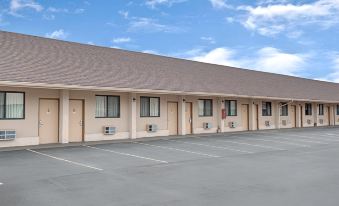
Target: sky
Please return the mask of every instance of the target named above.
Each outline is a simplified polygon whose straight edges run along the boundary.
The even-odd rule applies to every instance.
[[[236,67],[334,82],[339,82],[339,0],[254,0],[250,1],[238,0],[94,0],[0,0],[0,30],[15,32],[62,40],[142,52]]]

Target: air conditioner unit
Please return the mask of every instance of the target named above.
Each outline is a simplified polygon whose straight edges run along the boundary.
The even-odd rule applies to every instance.
[[[287,125],[287,120],[282,120],[282,125],[285,126]]]
[[[268,127],[270,126],[270,121],[265,121],[265,126]]]
[[[0,130],[0,140],[14,140],[16,137],[16,131],[14,130]]]
[[[309,118],[307,121],[307,125],[308,123],[310,125],[312,122]]]
[[[206,129],[211,129],[212,127],[212,123],[204,122],[203,124],[203,128]]]
[[[146,130],[149,132],[156,132],[158,129],[156,124],[148,124]]]
[[[229,122],[229,127],[232,128],[236,128],[237,127],[237,123],[233,121],[231,122]]]
[[[324,120],[323,119],[319,119],[319,124],[324,124]]]
[[[116,127],[110,126],[104,126],[104,134],[107,135],[114,135],[116,132]]]

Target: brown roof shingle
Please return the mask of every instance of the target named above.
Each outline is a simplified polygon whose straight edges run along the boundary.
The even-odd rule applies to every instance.
[[[268,73],[203,63],[154,55],[75,43],[0,31],[0,81],[24,82],[39,83],[72,85],[102,87],[107,87],[141,89],[213,93],[253,96],[262,96],[282,98],[319,100],[339,102],[339,84]]]

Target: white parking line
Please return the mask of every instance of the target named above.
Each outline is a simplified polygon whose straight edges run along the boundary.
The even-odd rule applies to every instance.
[[[308,136],[298,135],[290,134],[288,135],[293,136],[309,139],[320,140],[331,141],[336,142],[338,141],[339,143],[339,139],[329,139],[328,136],[318,135],[318,134],[316,135],[320,137]]]
[[[187,153],[195,154],[200,155],[211,157],[217,158],[221,156],[219,156],[209,154],[203,153],[192,151],[186,150],[170,147],[156,145],[144,143],[138,142],[134,142],[132,143],[143,145],[154,147],[165,149],[179,151]]]
[[[2,185],[4,184],[0,182],[0,185]]]
[[[312,147],[309,145],[307,145],[295,143],[282,141],[274,140],[261,139],[257,138],[252,138],[249,140],[256,140],[260,141],[273,142],[278,143],[291,145],[303,147]]]
[[[279,139],[283,139],[291,141],[296,141],[308,143],[324,144],[329,144],[329,143],[317,141],[306,140],[302,139],[290,138],[284,137],[278,136],[280,137],[273,136],[275,137],[270,137],[272,138]]]
[[[61,158],[57,157],[47,154],[39,152],[34,150],[29,149],[25,149],[28,151],[44,156],[54,159],[61,161],[62,161],[72,164],[80,166],[85,167],[96,170],[102,171],[104,169],[102,169],[88,165],[81,163],[76,162]]]
[[[228,140],[217,140],[219,141],[232,143],[236,144],[245,145],[257,147],[270,149],[281,150],[287,150],[285,149],[284,149],[276,147],[269,146],[263,145],[253,144],[240,142]]]
[[[338,137],[339,135],[339,134],[327,133],[325,133],[327,134],[325,135],[334,136]]]
[[[165,161],[156,159],[147,157],[140,156],[132,154],[125,153],[121,152],[113,151],[115,150],[104,149],[96,147],[85,145],[82,146],[86,147],[99,150],[112,153],[120,155],[133,157],[141,159],[144,159],[157,162],[163,163],[167,164],[169,162]]]
[[[185,144],[189,144],[208,147],[214,148],[227,150],[240,152],[244,153],[248,153],[251,154],[255,152],[244,151],[246,150],[240,150],[232,148],[226,147],[217,146],[205,144],[196,143],[183,141],[178,140],[164,139],[163,140],[171,141],[180,142]]]

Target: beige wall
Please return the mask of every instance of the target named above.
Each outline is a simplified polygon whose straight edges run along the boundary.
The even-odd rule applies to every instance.
[[[84,137],[85,141],[97,141],[101,140],[122,139],[126,139],[129,137],[128,118],[129,113],[128,108],[128,94],[126,93],[99,92],[86,91],[70,91],[69,99],[79,99],[84,100],[85,104],[84,115],[84,125],[85,123],[84,132]],[[95,118],[96,99],[95,95],[111,95],[120,96],[120,118]],[[112,126],[116,127],[117,134],[113,135],[103,135],[103,126]]]
[[[329,120],[330,120],[329,118],[330,112],[328,108],[331,105],[329,104],[324,104],[324,114],[322,115],[318,115],[317,122],[317,126],[329,126],[330,122]],[[319,106],[317,106],[317,114],[319,114]]]
[[[12,129],[16,130],[17,134],[17,138],[12,141],[0,141],[0,147],[17,146],[31,145],[35,145],[39,143],[38,126],[39,101],[39,97],[42,98],[58,98],[58,90],[33,89],[16,88],[4,87],[0,87],[0,91],[10,91],[25,92],[25,119],[19,120],[0,120],[0,130]]]
[[[242,124],[242,114],[241,109],[243,104],[245,104],[249,105],[249,110],[250,110],[250,105],[253,103],[248,99],[231,98],[223,99],[224,100],[236,100],[237,102],[237,116],[227,116],[225,120],[222,122],[224,122],[223,127],[224,125],[224,130],[225,132],[242,131],[246,130]],[[232,122],[234,122],[236,123],[236,127],[234,128],[232,128],[228,125]],[[222,109],[223,108],[225,108],[225,105],[223,101]],[[249,112],[248,110],[249,116],[248,118],[250,118],[250,111]],[[220,110],[219,112],[221,112]]]
[[[136,110],[137,134],[137,138],[143,137],[160,136],[165,136],[169,135],[168,127],[167,122],[167,102],[171,101],[172,102],[179,102],[179,98],[178,96],[168,95],[161,95],[141,94],[137,94],[136,97]],[[160,97],[160,117],[140,117],[140,98],[141,96],[154,97]],[[158,128],[158,132],[148,132],[147,133],[146,128],[148,124],[156,124]]]
[[[239,131],[245,130],[242,124],[241,104],[249,104],[249,130],[254,128],[254,117],[252,113],[256,105],[258,105],[259,125],[259,129],[291,128],[291,105],[296,105],[296,126],[300,128],[300,114],[303,115],[303,127],[314,127],[314,122],[318,122],[318,126],[324,126],[329,124],[328,119],[328,113],[331,112],[331,121],[339,125],[339,115],[336,115],[336,104],[324,104],[324,116],[318,116],[318,103],[313,103],[313,112],[312,116],[305,116],[305,102],[293,102],[289,104],[289,116],[279,116],[279,101],[272,101],[272,116],[262,116],[262,102],[266,100],[258,100],[238,98],[221,98],[202,96],[180,96],[174,95],[136,94],[135,109],[136,113],[131,113],[131,95],[127,93],[101,92],[91,91],[78,91],[60,92],[60,90],[34,89],[0,87],[0,91],[20,91],[25,92],[25,119],[21,120],[0,120],[0,129],[15,129],[17,132],[17,138],[13,141],[0,141],[0,147],[31,145],[39,144],[38,124],[39,112],[39,98],[65,99],[65,94],[70,99],[79,99],[84,100],[84,141],[94,141],[131,138],[131,129],[130,125],[131,119],[135,118],[136,122],[136,138],[155,136],[166,136],[169,134],[167,122],[167,102],[178,102],[178,126],[179,134],[183,133],[182,128],[185,124],[183,114],[185,102],[191,102],[193,115],[192,124],[194,134]],[[96,102],[95,95],[116,95],[120,96],[120,118],[95,118],[95,112]],[[140,117],[140,96],[145,96],[160,97],[160,117]],[[198,99],[213,99],[213,116],[209,117],[200,117],[198,114]],[[237,100],[237,116],[229,116],[224,120],[221,119],[221,109],[224,108],[224,100]],[[115,126],[118,132],[114,135],[103,135],[103,126]],[[157,132],[146,132],[146,124],[155,124],[159,127]],[[212,129],[203,129],[204,122],[212,123]],[[236,122],[237,128],[232,128],[228,127],[230,122]],[[270,126],[265,126],[265,121],[270,121]],[[68,118],[68,115],[61,114],[60,117]],[[320,125],[320,119],[323,119],[324,124]],[[287,125],[281,124],[285,120]],[[332,109],[328,112],[328,106]],[[310,120],[310,124],[307,124],[307,120]],[[67,129],[62,131],[67,133]],[[302,105],[302,111],[299,110]],[[59,141],[63,143],[68,141]]]

